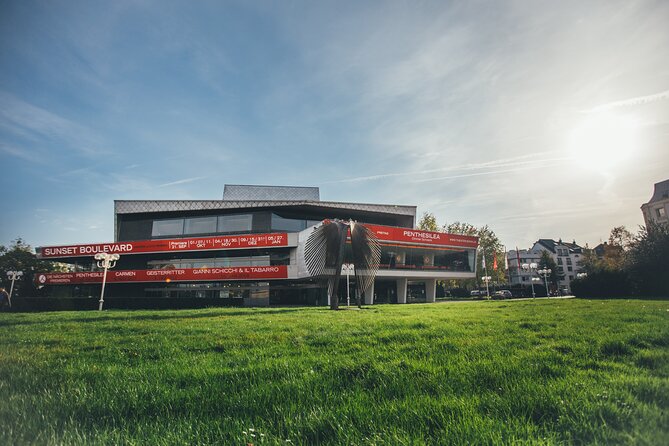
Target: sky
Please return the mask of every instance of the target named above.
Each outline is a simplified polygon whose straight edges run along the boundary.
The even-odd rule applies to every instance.
[[[635,232],[644,221],[639,207],[650,199],[654,184],[669,178],[669,2],[663,1],[389,1],[210,1],[0,1],[0,186],[5,191],[1,200],[0,245],[19,237],[34,246],[113,241],[113,199],[221,199],[224,184],[245,184],[319,186],[322,200],[417,205],[419,214],[433,212],[441,224],[460,221],[489,226],[509,249],[528,246],[541,237],[594,245],[607,238],[612,227],[624,225]]]

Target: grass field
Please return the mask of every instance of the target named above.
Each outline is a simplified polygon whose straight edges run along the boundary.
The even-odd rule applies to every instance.
[[[669,444],[669,301],[544,300],[379,306],[358,310],[333,312],[319,308],[217,309],[170,311],[125,311],[0,314],[0,444],[294,444],[490,444],[513,443],[548,444]]]

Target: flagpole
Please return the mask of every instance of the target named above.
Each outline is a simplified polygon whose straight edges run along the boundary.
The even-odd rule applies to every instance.
[[[506,246],[503,246],[505,258],[505,269],[507,274],[508,282],[509,286],[511,286],[511,277],[510,270],[508,262],[508,252],[506,248]]]
[[[487,267],[487,263],[485,261],[485,249],[483,249],[483,264],[485,272],[486,277],[488,277]],[[490,298],[489,289],[489,280],[486,280],[486,290],[488,300]]]

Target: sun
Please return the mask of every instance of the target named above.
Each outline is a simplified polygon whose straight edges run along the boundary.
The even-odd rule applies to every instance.
[[[568,147],[569,155],[579,164],[589,169],[604,171],[610,171],[619,166],[632,157],[639,146],[638,130],[639,126],[638,122],[634,117],[623,115],[617,115],[606,112],[588,114],[580,124],[575,127],[568,137]]]

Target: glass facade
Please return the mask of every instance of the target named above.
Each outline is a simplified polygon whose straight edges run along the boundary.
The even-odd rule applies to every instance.
[[[217,232],[222,233],[237,233],[250,232],[252,229],[252,214],[239,214],[237,215],[227,215],[218,217],[218,225]]]
[[[192,268],[234,267],[253,266],[264,266],[289,265],[290,261],[290,257],[289,252],[283,250],[279,251],[263,251],[250,255],[230,255],[222,257],[204,258],[168,259],[162,260],[152,260],[147,262],[147,269],[169,269]]]
[[[213,216],[209,217],[188,218],[184,220],[184,234],[190,235],[195,234],[206,234],[215,233],[217,230],[217,217]]]
[[[280,231],[293,232],[298,232],[303,230],[311,226],[318,224],[321,220],[298,219],[294,218],[285,218],[273,213],[271,217],[271,226],[272,230]]]
[[[464,272],[470,272],[474,270],[475,250],[469,249],[449,249],[445,248],[439,249],[402,247],[396,246],[382,246],[382,252],[380,264],[380,269],[404,269],[437,270]]]
[[[157,220],[153,221],[152,237],[161,237],[168,236],[183,235],[184,227],[184,219],[168,219],[166,220]]]

